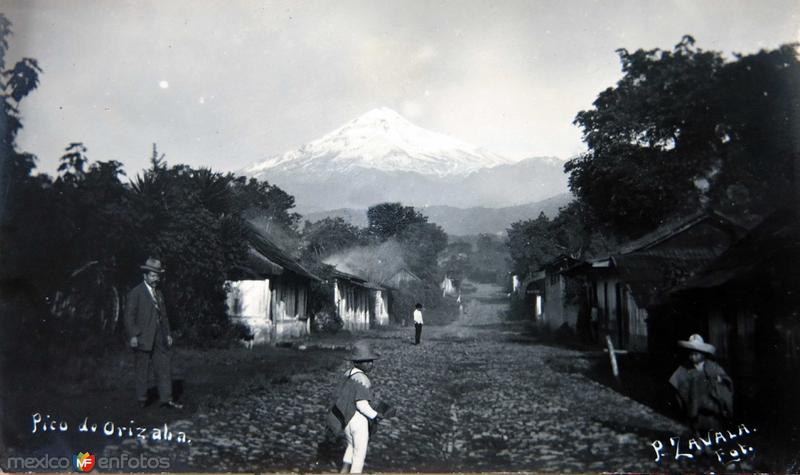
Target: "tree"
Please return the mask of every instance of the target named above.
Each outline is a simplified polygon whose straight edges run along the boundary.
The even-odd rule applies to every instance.
[[[588,151],[565,164],[571,189],[598,219],[624,235],[636,235],[648,231],[672,215],[685,213],[706,205],[741,213],[758,212],[790,198],[793,184],[792,162],[798,158],[798,112],[800,108],[800,70],[795,45],[786,45],[774,51],[763,51],[726,62],[719,52],[707,52],[695,47],[693,38],[685,36],[672,51],[652,50],[618,50],[624,75],[616,85],[599,94],[593,109],[579,112],[574,122],[582,128]]]
[[[383,203],[370,207],[367,212],[368,224],[367,233],[381,241],[384,241],[403,232],[407,227],[413,224],[422,224],[428,222],[428,218],[412,207],[403,205],[395,202],[396,203]]]
[[[232,181],[233,191],[238,209],[246,219],[261,219],[271,226],[278,226],[284,228],[284,230],[295,229],[300,220],[300,215],[290,211],[295,206],[294,197],[278,187],[257,179],[241,176]],[[270,233],[270,228],[264,230]]]
[[[17,203],[15,192],[23,193],[22,188],[31,183],[31,172],[35,167],[35,156],[16,150],[16,137],[22,125],[18,107],[21,100],[38,87],[39,75],[42,71],[35,59],[23,58],[10,69],[6,69],[6,56],[9,46],[9,39],[12,34],[11,22],[0,12],[0,91],[0,148],[0,223],[4,225],[7,221],[6,213],[10,203]]]
[[[303,255],[320,260],[339,252],[365,243],[363,239],[361,229],[347,222],[341,217],[328,218],[312,223],[307,221],[302,231]]]
[[[507,275],[509,271],[508,254],[508,245],[502,237],[489,234],[480,234],[477,239],[476,244],[477,251],[471,256],[469,264],[469,275],[474,281],[492,283],[498,282],[503,283],[507,280]]]
[[[511,225],[507,232],[509,238],[508,243],[511,258],[514,265],[514,272],[520,276],[530,271],[536,271],[542,265],[559,254],[561,250],[552,233],[550,227],[551,222],[543,212],[536,219],[516,222]]]
[[[236,331],[226,314],[224,285],[227,275],[246,260],[249,230],[241,213],[242,208],[232,185],[236,179],[230,174],[223,174],[206,169],[194,169],[185,165],[169,167],[159,159],[152,161],[152,167],[132,181],[132,200],[134,212],[138,219],[135,234],[140,237],[130,253],[142,261],[148,256],[159,256],[168,269],[164,287],[173,326],[197,344],[209,344],[235,336]]]
[[[23,58],[10,68],[6,70],[6,56],[9,46],[9,39],[12,34],[11,22],[4,15],[0,13],[0,91],[0,169],[0,223],[5,223],[8,204],[16,202],[15,192],[24,193],[21,189],[29,184],[31,171],[35,168],[35,156],[16,150],[16,136],[22,126],[18,103],[38,86],[39,76],[42,71],[35,59]]]
[[[513,271],[519,275],[523,275],[527,272],[536,271],[549,261],[562,254],[581,259],[601,253],[613,248],[618,243],[611,231],[596,219],[582,202],[576,200],[559,210],[559,214],[551,220],[542,213],[536,219],[516,222],[507,230],[508,238],[507,243],[512,262]]]
[[[424,279],[431,280],[438,270],[437,265],[439,253],[447,247],[448,237],[441,227],[433,223],[423,222],[417,222],[408,225],[399,233],[397,237],[403,250],[405,260],[411,271],[415,273]]]
[[[457,280],[461,280],[466,276],[469,269],[469,262],[473,254],[472,249],[472,245],[468,242],[458,241],[449,242],[445,250],[440,255],[440,268],[450,277]]]

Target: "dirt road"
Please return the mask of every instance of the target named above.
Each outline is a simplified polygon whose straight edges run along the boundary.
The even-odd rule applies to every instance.
[[[371,442],[366,466],[368,471],[652,471],[665,468],[654,465],[651,441],[684,431],[680,425],[580,374],[581,356],[578,352],[522,341],[513,327],[498,325],[470,326],[463,322],[444,327],[426,327],[421,346],[413,345],[413,329],[397,329],[373,333],[367,338],[382,356],[372,376],[377,396],[397,406],[399,415],[384,422]],[[169,430],[185,432],[192,442],[184,444],[130,438],[105,448],[104,455],[139,454],[170,456],[172,470],[225,471],[335,471],[343,449],[327,439],[321,422],[326,399],[340,371],[347,369],[344,360],[339,368],[324,374],[300,374],[230,397],[225,403],[171,424]],[[320,349],[297,350],[298,359],[310,351],[331,351]]]

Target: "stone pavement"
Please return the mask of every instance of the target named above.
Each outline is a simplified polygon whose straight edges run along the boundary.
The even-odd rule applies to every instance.
[[[413,346],[413,328],[374,332],[364,336],[381,355],[371,376],[376,396],[398,408],[397,416],[383,421],[370,442],[366,470],[401,472],[434,471],[551,471],[555,472],[648,471],[666,470],[653,462],[654,454],[649,442],[682,434],[686,428],[644,406],[590,380],[574,369],[586,362],[579,352],[527,342],[514,342],[511,332],[455,325],[447,327],[425,327],[422,345]],[[223,404],[170,425],[170,431],[183,430],[193,443],[181,444],[126,439],[122,444],[107,446],[104,455],[130,454],[168,455],[174,463],[170,470],[225,471],[294,471],[335,472],[344,448],[326,436],[322,420],[328,396],[348,364],[343,360],[341,366],[327,373],[302,374],[233,396]]]

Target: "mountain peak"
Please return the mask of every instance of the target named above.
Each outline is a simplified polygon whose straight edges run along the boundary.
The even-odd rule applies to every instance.
[[[426,130],[415,125],[390,108],[381,107],[373,109],[320,138],[295,150],[254,165],[244,170],[247,175],[258,176],[269,171],[289,172],[293,170],[320,175],[365,169],[373,169],[388,172],[408,172],[438,176],[465,175],[480,169],[511,163],[508,159],[487,152],[447,136]]]
[[[392,109],[387,107],[381,107],[370,110],[353,121],[365,122],[385,120],[390,121],[396,121],[409,122],[404,117]]]

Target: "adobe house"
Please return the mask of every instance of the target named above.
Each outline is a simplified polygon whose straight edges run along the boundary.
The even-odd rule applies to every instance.
[[[332,273],[334,289],[334,302],[339,317],[343,323],[343,329],[351,331],[369,331],[372,311],[370,307],[370,295],[373,290],[367,280],[352,274],[346,273],[335,269]]]
[[[577,329],[578,314],[580,309],[579,300],[582,290],[580,281],[564,273],[565,271],[579,265],[581,261],[562,254],[542,266],[541,270],[544,274],[540,283],[542,299],[541,308],[542,306],[543,321],[547,326],[554,330],[565,324],[574,331]]]
[[[712,262],[705,269],[672,290],[669,296],[669,312],[655,319],[661,334],[656,350],[667,352],[676,340],[692,333],[701,333],[717,350],[716,356],[728,370],[737,382],[737,393],[755,399],[757,386],[774,388],[780,381],[797,379],[792,376],[800,366],[800,270],[800,228],[790,213],[777,212],[767,218]],[[769,380],[767,384],[754,384],[764,375]],[[782,368],[788,372],[783,377],[777,376]]]
[[[309,272],[261,233],[254,229],[249,241],[249,251],[246,263],[231,274],[226,282],[228,313],[232,319],[242,322],[253,332],[253,339],[249,344],[275,343],[309,334],[311,329],[308,300],[311,282],[321,280]]]
[[[544,287],[545,271],[529,272],[522,280],[519,285],[519,292],[517,296],[522,301],[522,305],[525,310],[525,316],[535,322],[539,323],[546,324],[544,312]]]
[[[587,292],[586,299],[590,306],[597,309],[599,331],[601,339],[606,334],[610,336],[615,347],[639,352],[648,351],[658,346],[665,328],[673,327],[675,322],[658,318],[651,318],[653,313],[664,315],[670,312],[665,307],[669,292],[701,271],[724,252],[747,231],[745,226],[715,212],[703,212],[666,224],[638,239],[622,246],[608,256],[599,258],[565,271],[567,275],[585,279]]]

